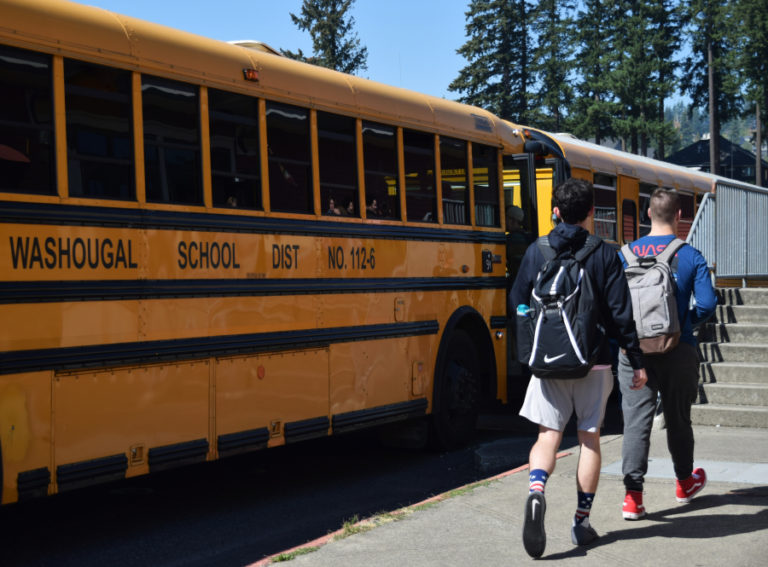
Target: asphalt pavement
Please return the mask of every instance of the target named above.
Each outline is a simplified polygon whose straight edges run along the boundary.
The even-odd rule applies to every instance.
[[[570,530],[576,503],[575,476],[579,449],[571,435],[565,438],[555,469],[546,486],[547,510],[545,520],[547,543],[543,556],[536,561],[527,555],[522,544],[523,511],[528,492],[527,466],[510,469],[481,481],[400,510],[388,511],[343,527],[333,533],[253,564],[258,567],[285,560],[292,567],[386,567],[508,566],[526,562],[556,560],[565,565],[588,564],[592,567],[624,565],[734,566],[761,566],[768,563],[768,430],[695,425],[695,465],[706,469],[709,484],[688,505],[676,502],[672,465],[666,446],[666,430],[656,427],[653,432],[643,500],[649,515],[638,521],[623,520],[621,510],[625,492],[621,472],[621,434],[603,435],[600,485],[591,511],[591,523],[601,537],[591,545],[579,548],[571,543]],[[496,440],[477,449],[476,466],[496,471],[506,461],[519,464],[530,448],[530,438],[512,434],[508,439]]]

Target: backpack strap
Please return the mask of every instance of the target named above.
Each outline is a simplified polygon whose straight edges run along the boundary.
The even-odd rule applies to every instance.
[[[630,267],[639,265],[638,258],[633,252],[630,247],[629,243],[625,243],[620,250],[620,251],[626,262],[629,268]]]
[[[599,246],[603,239],[595,235],[589,234],[583,246],[574,254],[574,258],[581,263]]]
[[[656,255],[657,260],[665,262],[671,265],[674,257],[677,251],[686,243],[682,240],[676,237],[675,237],[657,257]]]
[[[632,251],[628,243],[622,246],[621,252],[627,263],[628,267],[639,266],[646,266],[660,262],[668,263],[675,271],[677,265],[675,254],[686,242],[676,237],[669,243],[661,253],[655,256],[650,256],[638,257]]]
[[[576,260],[581,262],[598,247],[602,240],[600,237],[590,234],[587,237],[583,246],[577,251],[573,255]],[[557,256],[557,252],[554,250],[549,243],[548,235],[545,235],[538,238],[537,242],[539,249],[544,256],[546,261],[551,261]]]
[[[540,251],[544,257],[546,261],[550,261],[554,259],[557,255],[555,251],[549,243],[548,235],[543,235],[545,236],[540,236],[537,240],[537,244]]]

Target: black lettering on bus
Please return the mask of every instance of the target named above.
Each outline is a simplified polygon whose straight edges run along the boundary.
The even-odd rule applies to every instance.
[[[198,247],[197,243],[193,241],[189,245],[189,264],[190,268],[195,269],[198,267],[198,262],[196,258],[193,259],[193,254],[196,254]],[[193,251],[194,248],[194,253]]]
[[[329,269],[343,269],[345,261],[344,258],[344,252],[342,246],[337,246],[336,248],[330,247],[328,249],[328,265]]]
[[[178,249],[179,257],[178,264],[181,269],[185,269],[187,265],[187,256],[186,251],[187,247],[185,241],[180,241],[178,244]]]
[[[210,246],[209,257],[211,267],[215,269],[219,268],[221,258],[221,254],[219,245],[217,242],[213,242]]]
[[[298,253],[301,245],[292,245],[288,244],[284,245],[273,244],[272,251],[272,264],[275,269],[281,268],[284,269],[298,269]]]
[[[114,255],[112,251],[112,242],[110,238],[106,238],[102,241],[101,248],[101,256],[102,262],[104,267],[108,269],[113,267],[114,263]],[[107,246],[109,246],[109,251],[106,250]]]
[[[74,264],[77,269],[82,269],[85,264],[86,260],[86,253],[85,244],[83,240],[79,237],[75,239],[72,248],[72,259]],[[80,251],[80,258],[78,258],[78,247]]]
[[[231,265],[231,261],[232,255],[230,245],[229,243],[224,243],[221,247],[221,264],[223,268],[229,268]]]
[[[125,249],[122,239],[120,239],[117,244],[117,248],[115,258],[115,267],[116,269],[120,263],[123,267],[126,268],[128,267],[126,256]]]
[[[199,243],[200,255],[199,254],[200,259],[199,263],[201,269],[207,269],[209,266],[209,244],[210,243],[206,242]]]
[[[65,266],[63,266],[63,260],[66,255],[67,263],[66,268],[71,268],[70,255],[70,241],[67,237],[66,242],[66,248],[64,248],[62,238],[58,238],[59,252],[59,261],[58,266],[60,269]]]
[[[40,268],[44,268],[43,267],[42,255],[38,239],[34,237],[33,242],[32,251],[31,251],[29,267],[31,269],[35,263],[38,263]]]
[[[45,246],[44,246],[46,254],[45,266],[49,269],[54,269],[56,266],[57,258],[56,243],[55,239],[51,237],[47,237],[45,240]]]
[[[99,267],[99,248],[98,250],[99,240],[95,238],[95,244],[92,250],[92,239],[88,238],[87,241],[86,252],[87,250],[87,261],[90,268],[95,269]]]

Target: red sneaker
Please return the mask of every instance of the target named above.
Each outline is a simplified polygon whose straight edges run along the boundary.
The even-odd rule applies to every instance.
[[[676,479],[676,498],[678,502],[687,503],[706,486],[707,479],[706,472],[701,468],[696,468],[690,477],[681,481]]]
[[[622,515],[625,520],[637,520],[643,518],[646,514],[646,512],[642,501],[643,499],[643,495],[642,491],[627,490],[623,504]]]

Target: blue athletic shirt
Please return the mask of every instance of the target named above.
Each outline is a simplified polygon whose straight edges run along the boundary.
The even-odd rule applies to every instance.
[[[676,254],[678,261],[674,274],[677,286],[677,301],[679,318],[681,325],[681,340],[696,347],[697,341],[693,334],[693,327],[710,318],[715,310],[717,301],[705,259],[699,251],[687,244],[679,248]],[[645,236],[630,244],[631,251],[639,257],[644,256],[655,256],[661,253],[674,238],[674,234],[660,236]],[[695,299],[695,305],[693,309],[688,309],[692,292]],[[620,251],[619,256],[626,269],[627,263]]]

